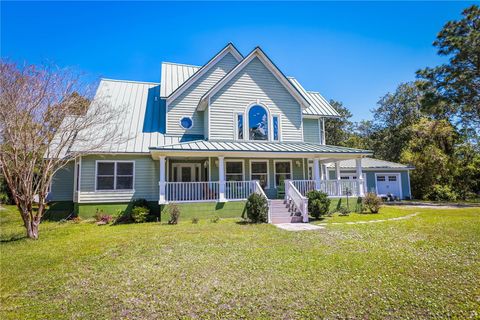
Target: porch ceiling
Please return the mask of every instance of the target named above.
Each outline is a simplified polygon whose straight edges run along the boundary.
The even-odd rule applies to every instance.
[[[208,140],[193,141],[150,148],[150,152],[154,158],[161,155],[176,156],[206,156],[228,156],[251,157],[269,157],[276,158],[286,156],[294,158],[302,158],[311,157],[335,159],[352,159],[372,155],[371,150],[366,150],[301,142],[281,142],[245,141]]]

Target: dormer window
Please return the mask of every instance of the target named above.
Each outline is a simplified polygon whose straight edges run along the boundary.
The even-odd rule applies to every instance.
[[[269,140],[268,131],[269,126],[268,119],[268,114],[267,110],[263,107],[259,105],[255,105],[250,108],[248,113],[249,133],[249,140]]]
[[[184,116],[186,117],[182,117],[180,121],[180,125],[183,129],[188,130],[192,128],[193,126],[193,121],[191,117]]]

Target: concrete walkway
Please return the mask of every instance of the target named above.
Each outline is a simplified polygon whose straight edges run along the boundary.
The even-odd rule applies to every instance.
[[[317,230],[324,229],[324,227],[307,223],[281,223],[279,224],[273,224],[277,227],[288,231],[304,231]]]

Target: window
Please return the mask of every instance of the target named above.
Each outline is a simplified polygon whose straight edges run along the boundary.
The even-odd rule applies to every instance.
[[[187,130],[192,128],[193,126],[193,121],[191,117],[182,117],[180,121],[180,126],[185,129]]]
[[[350,180],[350,177],[348,176],[341,176],[340,179],[343,180]]]
[[[397,177],[395,176],[388,176],[388,181],[392,182],[397,181]]]
[[[377,176],[377,181],[386,181],[385,176]]]
[[[273,129],[273,140],[275,141],[279,141],[280,139],[280,133],[279,122],[279,118],[278,116],[274,116],[272,117]]]
[[[291,179],[291,162],[289,161],[277,161],[279,162],[275,162],[275,182],[276,186],[277,186],[284,183],[284,179],[285,180]]]
[[[237,114],[237,139],[239,140],[243,140],[244,138],[244,116],[242,113],[238,113],[240,114]]]
[[[226,161],[226,181],[242,181],[243,179],[243,161]]]
[[[267,188],[268,184],[268,161],[252,161],[251,164],[251,180],[259,180],[260,184],[263,189]]]
[[[133,190],[134,170],[134,162],[97,162],[96,190]]]
[[[251,107],[248,114],[249,132],[249,140],[268,140],[268,115],[267,110],[263,107],[259,105],[256,105]]]

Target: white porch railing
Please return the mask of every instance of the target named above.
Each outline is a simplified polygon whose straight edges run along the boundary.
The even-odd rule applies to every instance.
[[[331,196],[337,197],[346,196],[348,191],[350,196],[360,196],[360,192],[359,187],[360,182],[357,180],[320,180],[320,191],[324,192]],[[291,180],[292,183],[304,197],[308,192],[316,189],[316,184],[315,180]]]
[[[225,181],[225,198],[228,200],[240,200],[247,199],[255,190],[256,185],[256,181]]]
[[[219,182],[165,182],[165,200],[168,202],[185,202],[208,201],[217,201],[219,198]]]
[[[300,193],[300,192],[295,186],[292,180],[286,180],[285,183],[285,196],[287,201],[291,201],[294,205],[297,210],[301,213],[303,220],[303,222],[308,222],[308,199]]]
[[[258,180],[255,180],[255,193],[256,193],[262,196],[266,199],[267,199],[268,207],[268,223],[271,223],[271,200],[267,197]]]

